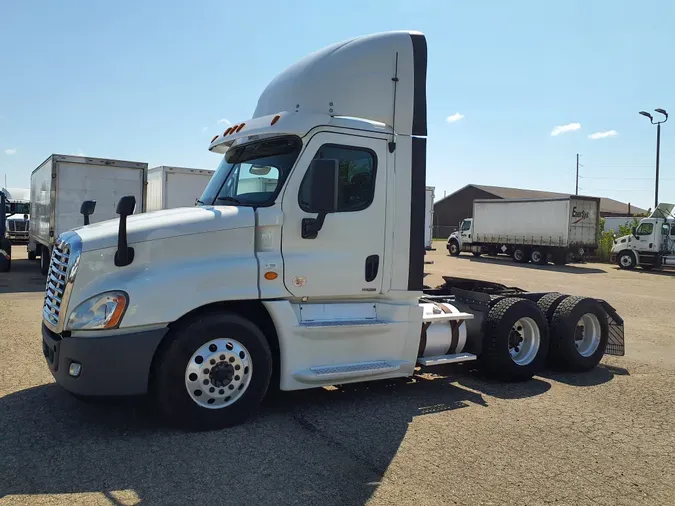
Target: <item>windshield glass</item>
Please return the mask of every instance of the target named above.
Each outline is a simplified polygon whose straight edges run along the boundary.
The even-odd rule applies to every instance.
[[[5,206],[6,208],[6,214],[10,215],[17,214],[21,214],[21,215],[30,213],[30,203],[24,203],[6,202]]]
[[[261,206],[271,205],[282,186],[301,149],[301,141],[296,137],[286,137],[253,142],[229,150],[198,201],[202,205],[222,205]]]

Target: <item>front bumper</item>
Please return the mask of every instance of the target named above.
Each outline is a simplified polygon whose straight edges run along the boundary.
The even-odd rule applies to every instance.
[[[43,352],[51,373],[58,384],[68,391],[82,396],[120,396],[145,394],[148,390],[148,382],[152,360],[157,347],[167,332],[168,328],[103,337],[89,337],[85,338],[63,337],[54,333],[42,324]],[[76,362],[82,365],[78,377],[72,377],[69,373],[70,364]]]

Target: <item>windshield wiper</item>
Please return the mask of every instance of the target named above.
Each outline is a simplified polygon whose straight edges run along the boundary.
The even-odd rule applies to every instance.
[[[222,197],[217,197],[216,200],[217,201],[229,202],[238,205],[242,203],[239,200],[234,197],[228,196],[224,196]]]

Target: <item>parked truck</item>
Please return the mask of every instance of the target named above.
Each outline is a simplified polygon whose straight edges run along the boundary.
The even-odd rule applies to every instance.
[[[138,209],[141,213],[145,206],[145,179],[146,163],[76,156],[52,154],[31,173],[31,222],[28,246],[28,259],[40,258],[40,268],[43,275],[47,276],[52,251],[58,237],[64,232],[82,226],[83,222],[80,210],[82,203],[90,200],[96,202],[96,211],[91,220],[91,224],[115,218],[116,205],[122,196],[133,195],[139,203]]]
[[[433,224],[435,191],[435,187],[431,186],[426,186],[425,195],[425,223],[424,227],[425,233],[425,237],[424,241],[426,250],[433,250]]]
[[[11,215],[12,213],[10,209],[8,200],[6,199],[5,188],[0,189],[0,272],[7,272],[11,270],[12,250],[12,245],[7,235],[7,216]]]
[[[146,211],[152,211],[194,206],[197,200],[201,195],[213,174],[214,170],[166,166],[158,166],[147,170],[147,200]]]
[[[632,227],[631,235],[615,238],[611,252],[612,262],[616,262],[620,268],[629,270],[639,266],[643,269],[648,270],[665,266],[675,266],[675,222],[671,215],[675,205],[666,203],[660,203],[649,217],[641,219],[637,226]]]
[[[26,244],[28,242],[30,217],[30,193],[29,189],[19,188],[2,188],[2,191],[5,195],[7,208],[5,228],[6,237],[14,244],[22,243]]]
[[[599,233],[599,209],[600,199],[586,196],[529,199],[476,199],[473,206],[473,218],[464,219],[458,230],[448,237],[447,247],[450,255],[457,256],[462,252],[471,252],[474,256],[506,254],[512,257],[515,262],[522,263],[531,262],[538,265],[544,265],[551,261],[558,265],[563,265],[575,259],[583,260],[585,256],[592,255],[598,247]]]
[[[252,118],[235,124],[213,138],[208,148],[223,159],[196,206],[130,216],[136,204],[132,195],[118,201],[119,218],[61,234],[55,247],[43,308],[42,347],[50,371],[63,388],[79,396],[149,394],[167,421],[183,427],[216,428],[241,423],[254,413],[269,389],[294,390],[413,375],[418,367],[474,361],[483,372],[505,380],[525,380],[540,372],[548,360],[565,370],[588,371],[607,353],[623,355],[623,321],[607,301],[556,293],[528,292],[499,284],[447,276],[441,286],[423,290],[426,151],[426,38],[418,32],[400,31],[355,38],[314,53],[280,73],[262,92]],[[265,178],[269,184],[252,190],[237,183],[252,176]]]

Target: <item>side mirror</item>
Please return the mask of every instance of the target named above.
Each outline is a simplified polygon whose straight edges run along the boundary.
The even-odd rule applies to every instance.
[[[302,221],[302,237],[306,239],[315,239],[323,226],[326,215],[337,211],[338,207],[339,179],[339,162],[335,159],[316,159],[311,162],[307,173],[309,194],[307,196],[308,212],[318,213],[317,218],[304,218]]]
[[[89,201],[84,201],[81,205],[80,209],[80,213],[84,216],[84,224],[85,226],[90,224],[89,216],[93,214],[95,210],[96,205],[96,201],[92,200],[87,200]]]
[[[116,213],[121,216],[127,216],[133,214],[135,207],[136,202],[134,195],[128,195],[130,196],[125,196],[120,199],[117,205]]]
[[[637,229],[634,225],[631,229],[631,234],[636,238],[638,238],[637,233],[636,234],[637,230]]]
[[[116,211],[120,216],[118,235],[118,249],[115,255],[114,260],[115,265],[121,267],[129,265],[133,262],[134,256],[134,249],[128,246],[126,227],[127,216],[133,214],[135,207],[135,198],[132,194],[131,196],[124,196],[119,200]]]

